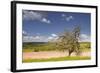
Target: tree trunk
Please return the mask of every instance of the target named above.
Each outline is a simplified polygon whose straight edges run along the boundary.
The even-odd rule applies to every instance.
[[[69,56],[71,56],[72,51],[69,51],[68,57]]]

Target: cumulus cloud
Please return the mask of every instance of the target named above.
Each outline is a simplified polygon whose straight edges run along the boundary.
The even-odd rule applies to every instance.
[[[23,38],[23,42],[47,42],[46,36],[24,36]]]
[[[51,40],[55,37],[50,36],[49,35],[48,40]]]
[[[55,38],[51,36],[47,36],[43,35],[45,36],[40,35],[42,36],[37,35],[39,36],[23,36],[23,42],[47,42],[53,39]]]
[[[23,10],[23,18],[26,20],[39,20],[43,17],[42,16],[40,13],[32,11]]]
[[[40,37],[38,36],[33,37],[36,39],[40,39]]]
[[[69,21],[73,19],[73,16],[68,16],[67,18],[66,16],[66,21]]]
[[[50,34],[52,35],[48,37],[48,41],[54,41],[58,39],[58,35],[57,35],[53,33],[54,34]]]
[[[55,34],[51,34],[51,36],[56,37],[58,36]]]
[[[90,42],[91,40],[90,36],[85,34],[81,34],[80,37],[80,42]]]
[[[69,21],[74,19],[74,17],[72,16],[68,16],[65,14],[60,15],[62,16],[64,20]]]
[[[22,33],[25,37],[27,34],[27,32],[23,30]]]
[[[32,11],[28,10],[23,10],[23,20],[31,20],[32,21],[37,20],[41,22],[48,23],[52,22],[50,20],[46,18],[46,14],[42,12],[36,11],[34,11],[30,10]]]
[[[24,34],[28,34],[23,30],[22,33]]]
[[[51,21],[45,18],[44,17],[41,21],[49,24],[50,22]]]
[[[23,35],[23,42],[45,42],[52,41],[52,42],[57,40],[59,37],[57,34],[53,33],[47,36],[45,35],[40,35],[38,32],[37,35],[32,36],[28,35],[29,34],[25,31],[22,31]],[[79,42],[90,42],[91,40],[90,36],[86,34],[81,34],[79,40]]]
[[[55,34],[52,34],[48,36],[44,35],[29,36],[27,35],[28,36],[23,36],[23,42],[43,42],[54,41],[59,37]]]

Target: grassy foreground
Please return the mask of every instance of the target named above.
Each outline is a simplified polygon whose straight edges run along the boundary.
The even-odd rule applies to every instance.
[[[73,56],[75,57],[62,57],[56,58],[44,59],[29,59],[23,60],[23,63],[27,63],[36,62],[44,62],[57,61],[61,61],[74,60],[88,60],[92,58],[88,57],[83,57],[75,56],[77,57]]]

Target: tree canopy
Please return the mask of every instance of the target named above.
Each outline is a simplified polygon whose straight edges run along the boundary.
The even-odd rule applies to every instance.
[[[76,52],[76,54],[79,54],[80,45],[79,42],[80,31],[80,27],[78,26],[77,26],[71,31],[65,31],[61,34],[57,40],[56,45],[57,49],[60,50],[64,51],[68,51],[69,55],[69,56],[74,52]]]

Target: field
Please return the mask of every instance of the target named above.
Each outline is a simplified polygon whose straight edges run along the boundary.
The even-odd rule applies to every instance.
[[[22,61],[27,63],[30,62],[41,62],[54,61],[60,61],[73,60],[86,60],[91,58],[89,57],[57,57],[59,58],[55,58],[43,59],[26,59]]]
[[[91,51],[90,42],[80,42],[80,48],[81,54],[77,56],[74,52],[72,54],[69,58],[68,54],[68,51],[62,51],[56,50],[58,49],[53,46],[55,46],[54,43],[50,43],[40,42],[34,42],[30,43],[23,43],[23,61],[24,63],[37,62],[41,62],[56,61],[60,61],[75,60],[87,60],[91,59],[91,55],[90,57]]]

